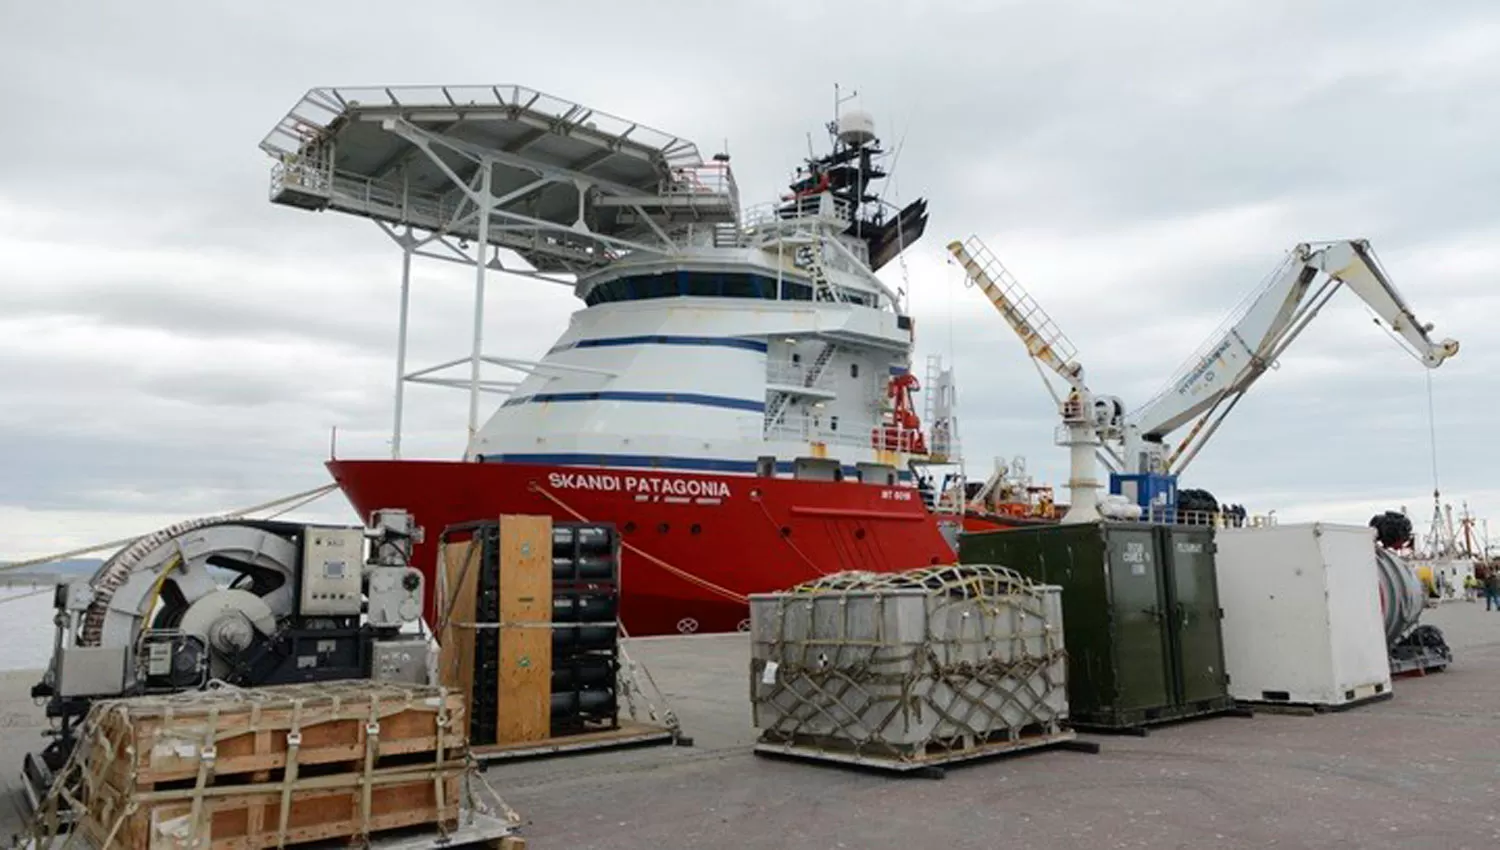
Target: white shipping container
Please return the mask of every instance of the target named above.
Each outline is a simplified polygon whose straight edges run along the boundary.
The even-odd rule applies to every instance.
[[[1303,704],[1333,707],[1389,695],[1391,682],[1375,556],[1374,530],[1364,526],[1311,523],[1220,530],[1217,535],[1217,568],[1225,658],[1231,696],[1240,701]]]

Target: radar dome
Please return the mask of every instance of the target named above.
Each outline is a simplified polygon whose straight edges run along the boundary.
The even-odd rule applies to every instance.
[[[848,145],[859,146],[875,141],[875,126],[873,118],[869,113],[861,110],[852,110],[843,114],[838,122],[838,138]]]

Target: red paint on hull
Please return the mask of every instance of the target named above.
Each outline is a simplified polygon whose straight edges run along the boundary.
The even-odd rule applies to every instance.
[[[329,470],[361,516],[383,507],[410,510],[427,537],[415,554],[416,565],[429,575],[436,562],[436,539],[446,526],[508,514],[546,514],[558,522],[577,519],[544,494],[550,493],[589,521],[615,523],[627,543],[679,570],[741,595],[785,588],[824,574],[850,569],[895,571],[951,561],[954,555],[915,489],[849,482],[827,482],[725,475],[454,461],[337,460],[328,463]],[[622,620],[630,635],[678,633],[689,621],[697,632],[735,631],[748,617],[747,605],[700,588],[627,549],[622,554]]]

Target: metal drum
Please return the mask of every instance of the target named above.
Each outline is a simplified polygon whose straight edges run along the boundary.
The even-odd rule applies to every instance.
[[[1422,584],[1409,564],[1383,547],[1376,546],[1376,560],[1380,578],[1380,594],[1387,644],[1392,645],[1417,624],[1425,603],[1425,594]]]

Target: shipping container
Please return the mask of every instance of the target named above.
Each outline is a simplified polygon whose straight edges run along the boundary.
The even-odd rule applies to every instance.
[[[1002,564],[1035,581],[1062,587],[1065,643],[1069,659],[1069,709],[1074,727],[1121,730],[1192,716],[1225,711],[1234,707],[1226,682],[1214,557],[1214,528],[1120,522],[1097,522],[1026,528],[965,535],[960,540],[960,562]]]
[[[1223,632],[1231,695],[1238,701],[1338,707],[1391,696],[1391,684],[1373,529],[1365,526],[1314,523],[1221,530],[1218,539],[1218,583],[1224,612]]]

